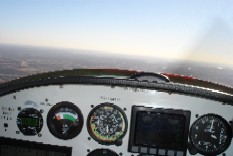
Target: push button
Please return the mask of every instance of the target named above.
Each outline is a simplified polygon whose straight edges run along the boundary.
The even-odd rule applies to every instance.
[[[159,155],[165,155],[166,154],[166,150],[164,149],[159,149]]]
[[[150,150],[149,148],[149,153],[152,154],[156,155],[155,154],[157,153],[157,149],[151,148]]]
[[[168,156],[174,156],[175,155],[175,151],[171,150],[168,150],[167,153]]]
[[[132,153],[133,152],[137,152],[138,154],[139,148],[134,146],[131,148]]]
[[[140,153],[147,153],[147,148],[141,147]]]
[[[177,152],[176,156],[183,156],[184,152],[183,154],[183,151],[177,151]]]

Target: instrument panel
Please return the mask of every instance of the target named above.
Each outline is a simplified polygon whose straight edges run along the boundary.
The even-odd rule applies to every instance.
[[[48,155],[71,156],[147,156],[161,155],[174,156],[207,155],[222,155],[229,156],[233,154],[232,135],[232,131],[233,107],[214,100],[198,97],[179,94],[172,94],[155,90],[125,87],[98,85],[65,84],[63,85],[52,85],[35,87],[22,90],[0,97],[0,138],[5,140],[5,144],[1,143],[1,155],[6,156],[10,156],[13,150],[19,155],[30,155],[41,156]],[[51,149],[60,148],[60,151],[55,151]]]

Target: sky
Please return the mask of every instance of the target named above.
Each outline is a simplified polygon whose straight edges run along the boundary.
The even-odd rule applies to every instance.
[[[193,60],[208,62],[233,64],[233,1],[229,0],[130,0],[0,0],[0,43],[41,46],[61,48],[65,48],[91,50],[102,52],[138,56],[146,56],[158,58]]]

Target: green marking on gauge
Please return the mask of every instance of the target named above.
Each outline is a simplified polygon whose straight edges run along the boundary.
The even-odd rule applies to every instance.
[[[76,118],[73,116],[69,114],[64,114],[64,119],[67,119],[73,121],[71,122],[75,122]]]
[[[71,122],[75,122],[78,118],[78,116],[74,114],[65,112],[66,113],[60,113],[56,114],[56,119],[59,120],[63,119],[73,121]]]

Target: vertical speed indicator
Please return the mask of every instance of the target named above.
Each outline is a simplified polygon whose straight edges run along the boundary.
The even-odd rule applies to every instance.
[[[89,133],[91,137],[99,143],[101,144],[108,145],[114,144],[118,146],[122,144],[122,139],[126,133],[127,131],[127,127],[128,127],[126,115],[122,109],[112,104],[108,103],[104,103],[96,107],[89,113],[87,121],[87,128]]]

